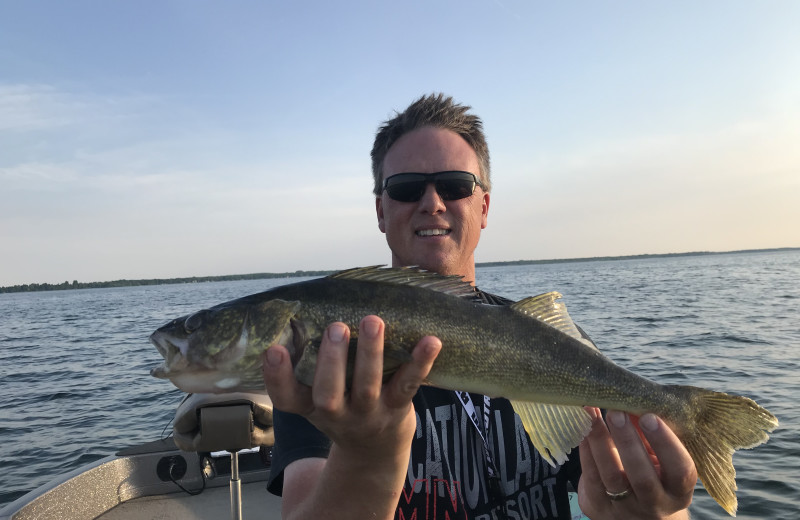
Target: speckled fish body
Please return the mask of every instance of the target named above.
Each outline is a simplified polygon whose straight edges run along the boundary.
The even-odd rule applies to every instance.
[[[504,306],[486,305],[477,300],[472,286],[456,277],[446,277],[409,268],[402,269],[369,267],[343,271],[328,277],[287,285],[221,304],[171,321],[152,334],[151,340],[164,357],[164,363],[151,371],[154,376],[168,379],[187,392],[226,392],[264,388],[261,372],[262,354],[273,344],[284,344],[292,355],[297,380],[311,386],[316,368],[316,355],[326,326],[340,320],[351,328],[351,370],[360,319],[374,313],[385,321],[384,370],[387,377],[410,358],[411,349],[427,334],[439,337],[444,345],[429,375],[429,385],[509,398],[537,449],[549,463],[564,462],[567,453],[587,434],[592,421],[582,406],[593,406],[624,411],[638,415],[652,411],[668,422],[690,452],[707,491],[731,514],[735,514],[736,500],[732,452],[764,443],[779,421],[750,399],[689,386],[659,385],[616,365],[579,333],[557,293],[547,293]]]

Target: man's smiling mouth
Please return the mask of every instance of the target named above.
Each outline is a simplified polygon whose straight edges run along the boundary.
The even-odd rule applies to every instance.
[[[451,230],[447,229],[425,229],[421,230],[417,230],[416,233],[417,236],[425,237],[430,236],[442,236],[450,234]]]

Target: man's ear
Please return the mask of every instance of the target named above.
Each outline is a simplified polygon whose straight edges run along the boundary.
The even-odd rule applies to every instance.
[[[386,233],[385,226],[385,222],[383,209],[382,204],[382,197],[376,197],[376,212],[378,221],[378,225],[381,232]]]
[[[482,214],[481,229],[485,229],[488,224],[488,213],[490,202],[490,193],[484,193],[482,203]]]

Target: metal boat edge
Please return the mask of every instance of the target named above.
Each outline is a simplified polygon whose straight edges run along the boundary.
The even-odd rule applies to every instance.
[[[159,440],[128,448],[59,476],[8,504],[0,510],[0,520],[35,520],[95,519],[124,503],[145,497],[183,498],[189,496],[186,490],[194,492],[230,485],[230,457],[226,452],[210,453],[185,452],[179,449],[170,438]],[[238,455],[240,478],[243,483],[263,482],[265,488],[269,473],[269,447],[242,451]],[[280,515],[280,498],[269,498],[275,508],[276,518]],[[219,497],[228,507],[227,491]]]

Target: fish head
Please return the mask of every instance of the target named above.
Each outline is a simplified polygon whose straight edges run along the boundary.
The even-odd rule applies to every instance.
[[[196,312],[173,320],[159,328],[150,336],[150,340],[164,359],[163,363],[151,370],[151,375],[172,381],[182,391],[198,393],[218,393],[238,391],[263,390],[264,385],[261,373],[261,354],[274,344],[292,344],[291,320],[302,305],[298,302],[274,299],[255,303],[239,300]]]

